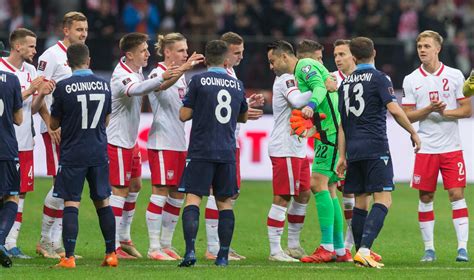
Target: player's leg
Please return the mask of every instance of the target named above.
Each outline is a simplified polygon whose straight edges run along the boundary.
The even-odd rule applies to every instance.
[[[218,226],[219,213],[217,207],[216,201],[214,196],[212,194],[208,197],[205,210],[205,216],[206,234],[207,242],[206,259],[213,260],[217,257],[217,254],[219,249]]]
[[[7,250],[5,247],[5,242],[6,238],[12,227],[15,220],[18,207],[18,201],[19,199],[17,195],[3,195],[3,204],[0,210],[0,264],[4,267],[11,267],[12,263]],[[5,168],[4,164],[0,161],[0,169],[3,169],[0,174],[4,175]],[[0,188],[0,194],[9,194],[3,190],[7,188]],[[11,181],[7,180],[4,186],[7,186]],[[18,181],[18,190],[19,188],[19,179]],[[4,184],[2,182],[0,185]]]
[[[310,170],[309,161],[306,157],[302,162],[300,169],[300,183],[299,194],[293,197],[293,200],[288,208],[288,247],[285,251],[285,253],[294,258],[299,259],[306,255],[306,253],[300,244],[300,236],[303,226],[306,214],[307,206],[311,196],[310,176]]]
[[[89,167],[88,170],[87,179],[90,190],[90,197],[94,203],[99,220],[99,223],[105,244],[105,256],[101,266],[107,266],[116,267],[118,264],[117,256],[115,252],[115,229],[116,231],[115,219],[112,208],[109,203],[109,198],[111,194],[111,188],[109,184],[109,168],[108,164],[101,165],[103,166]]]
[[[118,233],[120,245],[123,251],[137,258],[141,258],[142,256],[135,247],[130,234],[131,226],[133,219],[135,211],[135,207],[137,198],[142,185],[141,176],[141,154],[138,145],[134,145],[136,146],[132,150],[132,163],[131,176],[128,195],[125,199],[121,222],[118,226]]]
[[[355,203],[355,198],[354,194],[347,194],[343,192],[344,187],[345,183],[345,180],[340,180],[337,184],[338,189],[343,193],[343,202],[344,216],[346,223],[347,227],[346,232],[344,244],[346,249],[346,254],[347,256],[351,255],[351,251],[354,244],[351,223],[352,222],[353,210]]]
[[[346,254],[346,251],[344,245],[344,235],[343,231],[344,227],[343,216],[341,206],[339,200],[337,196],[336,186],[339,179],[334,175],[331,179],[330,183],[329,188],[331,194],[332,204],[334,208],[334,225],[333,238],[334,250],[336,254],[336,262],[348,262],[352,261],[352,258]]]

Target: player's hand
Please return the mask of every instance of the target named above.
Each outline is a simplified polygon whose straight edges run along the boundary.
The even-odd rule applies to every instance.
[[[55,129],[57,130],[51,130],[48,126],[48,132],[50,136],[52,143],[52,144],[56,144],[59,145],[61,140],[61,128]]]
[[[255,93],[251,95],[250,96],[248,99],[248,106],[253,108],[258,107],[260,107],[264,105],[264,98],[263,94],[255,94]]]
[[[446,106],[447,104],[442,101],[434,101],[436,102],[431,102],[429,106],[431,111],[434,112],[442,113],[446,108]]]
[[[465,82],[463,86],[463,93],[465,97],[470,97],[474,95],[474,70],[472,70],[470,76]]]
[[[417,153],[421,148],[421,141],[417,133],[416,132],[411,135],[412,146],[414,147],[414,152]]]
[[[331,75],[329,75],[326,80],[325,82],[325,86],[327,90],[327,91],[332,92],[337,91],[337,83],[335,79],[336,78]]]
[[[313,116],[314,112],[312,108],[308,106],[304,107],[301,111],[302,115],[305,119],[311,119]]]
[[[47,81],[43,81],[38,90],[38,93],[44,95],[48,95],[52,93],[54,91],[56,84],[54,80],[51,80]]]
[[[204,62],[204,55],[193,52],[193,54],[188,58],[187,62],[182,65],[181,70],[186,71],[191,69],[196,65]]]
[[[336,167],[336,172],[338,177],[340,178],[344,178],[345,176],[345,172],[347,168],[347,161],[345,157],[339,157]]]
[[[40,76],[31,81],[29,88],[27,89],[28,93],[28,95],[31,95],[36,93],[43,82],[44,76]]]
[[[263,116],[263,110],[259,109],[257,109],[249,107],[248,110],[248,120],[256,120]]]
[[[182,69],[179,69],[179,67],[174,65],[174,63],[173,62],[169,68],[164,72],[163,72],[162,76],[165,81],[172,78],[182,75],[183,73]]]

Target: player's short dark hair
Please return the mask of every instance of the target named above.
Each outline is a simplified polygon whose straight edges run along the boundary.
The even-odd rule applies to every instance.
[[[343,45],[345,45],[349,46],[350,44],[350,40],[344,39],[338,39],[334,42],[333,46],[335,47]]]
[[[73,69],[80,67],[78,66],[84,65],[89,57],[89,49],[86,44],[80,43],[74,43],[69,46],[67,50],[67,57],[69,66]]]
[[[207,65],[212,66],[219,65],[223,64],[224,60],[226,59],[228,50],[228,46],[226,42],[222,40],[211,40],[206,44],[205,49],[205,56]]]
[[[222,34],[220,38],[220,40],[224,41],[225,42],[229,45],[239,45],[244,43],[244,41],[242,37],[236,33],[232,32],[227,32],[223,34]]]
[[[297,44],[296,49],[296,53],[299,54],[308,53],[312,53],[319,50],[323,51],[325,47],[318,42],[313,40],[305,39],[303,40]]]
[[[280,55],[283,53],[284,53],[295,56],[294,55],[294,50],[292,45],[288,42],[284,40],[277,40],[272,42],[267,45],[267,51],[268,53],[271,49],[272,50],[274,55]]]
[[[370,59],[373,56],[374,52],[374,45],[373,41],[369,38],[365,37],[356,37],[351,40],[350,43],[349,47],[352,54],[358,61],[362,61]]]
[[[19,40],[23,39],[27,37],[32,37],[37,38],[36,34],[32,31],[28,29],[24,28],[18,28],[11,32],[11,33],[9,37],[9,41],[10,47],[13,47],[13,44]]]
[[[87,21],[87,18],[83,13],[75,11],[71,11],[71,12],[66,13],[63,18],[63,28],[67,27],[68,29],[72,25],[74,21]]]
[[[120,39],[119,46],[120,50],[124,53],[125,53],[132,50],[148,40],[148,35],[143,33],[136,32],[132,32],[125,35]]]

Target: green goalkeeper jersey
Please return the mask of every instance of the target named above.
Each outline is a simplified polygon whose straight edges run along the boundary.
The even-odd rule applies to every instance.
[[[323,64],[311,58],[305,58],[299,60],[295,68],[295,72],[294,74],[300,91],[303,92],[312,91],[312,95],[308,106],[315,108],[315,113],[323,113],[326,115],[326,119],[321,121],[321,128],[328,135],[336,133],[340,122],[340,115],[338,109],[338,92],[327,92],[325,85],[325,81],[330,74]]]

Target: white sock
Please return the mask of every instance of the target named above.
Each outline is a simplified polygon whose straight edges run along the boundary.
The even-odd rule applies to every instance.
[[[467,245],[469,233],[469,228],[468,211],[465,199],[462,199],[457,201],[451,202],[453,212],[452,216],[455,229],[458,241],[458,250],[462,248],[467,250]]]
[[[288,209],[288,248],[296,248],[301,247],[300,242],[300,236],[303,226],[307,208],[307,204],[302,204],[297,202],[293,200],[291,204]]]
[[[119,230],[122,218],[123,213],[123,209],[125,202],[126,198],[115,195],[111,195],[109,199],[110,205],[112,208],[114,214],[116,225],[116,236],[115,245],[116,249],[120,247]]]
[[[360,253],[363,257],[367,257],[370,256],[370,249],[361,247],[360,249],[359,247],[358,253]]]
[[[434,245],[434,226],[435,224],[433,206],[433,202],[425,203],[419,200],[418,212],[419,224],[421,233],[425,248],[425,250],[435,250]]]
[[[19,198],[18,209],[15,221],[7,237],[6,236],[5,247],[8,251],[9,250],[15,247],[17,247],[17,241],[21,226],[22,222],[22,216],[24,204],[24,200],[23,198]]]
[[[179,218],[180,210],[183,204],[184,199],[178,199],[172,198],[168,196],[164,207],[163,208],[162,226],[160,243],[163,248],[167,248],[171,247],[172,240],[175,229]]]
[[[53,196],[53,192],[54,186],[53,186],[48,193],[45,199],[44,204],[43,212],[42,231],[42,236],[41,240],[44,242],[53,242],[53,249],[61,248],[62,244],[62,220],[64,205],[64,200]]]
[[[284,227],[285,219],[287,208],[273,204],[272,205],[267,218],[267,222],[268,236],[270,244],[270,255],[274,255],[282,251],[281,244],[281,237],[283,233]]]
[[[345,249],[351,250],[354,244],[354,242],[351,224],[353,212],[353,210],[355,203],[355,198],[343,197],[344,214],[347,226],[345,241]]]
[[[139,193],[137,192],[129,192],[128,196],[126,197],[125,202],[123,207],[122,218],[121,223],[119,229],[119,235],[120,241],[131,241],[131,237],[130,233],[131,223],[132,223],[135,211],[135,207],[137,199]]]
[[[218,220],[219,214],[215,200],[215,198],[212,194],[208,198],[205,211],[206,237],[207,235],[207,249],[212,255],[217,255],[219,248],[218,225]]]
[[[160,243],[160,235],[162,223],[162,213],[166,200],[166,196],[156,195],[151,194],[150,201],[146,213],[146,222],[148,230],[149,240],[149,251],[157,250],[161,248]]]

